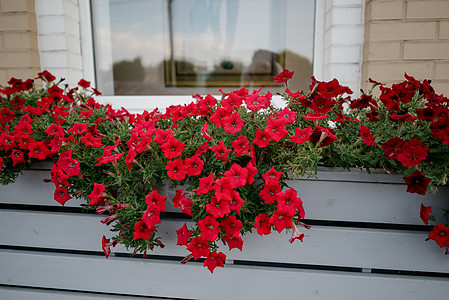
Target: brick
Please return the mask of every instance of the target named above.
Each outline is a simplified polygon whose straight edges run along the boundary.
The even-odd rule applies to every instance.
[[[445,96],[449,95],[449,80],[432,80],[432,82],[431,84],[434,88],[436,93],[439,94],[444,94]]]
[[[443,42],[437,41],[439,42],[405,42],[404,47],[404,60],[411,59],[449,59],[449,41]]]
[[[367,6],[367,18],[371,20],[388,20],[403,19],[403,9],[404,5],[403,1],[385,2],[376,1],[374,2],[370,2]]]
[[[36,1],[36,5],[37,9],[38,10],[40,15],[44,16],[49,15],[59,15],[63,14],[63,8],[64,0],[47,0],[43,1]]]
[[[389,42],[387,43],[370,43],[365,46],[364,59],[370,61],[386,61],[390,60],[395,61],[399,61],[400,59],[401,47],[401,43],[397,42]]]
[[[12,51],[8,52],[4,52],[0,53],[0,66],[7,68],[12,68],[35,67],[39,67],[39,55],[37,51]]]
[[[397,63],[389,62],[371,62],[365,65],[365,70],[364,78],[372,78],[380,82],[397,81],[402,81],[404,78],[404,73],[415,77],[416,79],[421,80],[425,79],[432,78],[433,72],[433,62],[395,62]]]
[[[0,31],[16,30],[21,31],[21,30],[26,31],[30,31],[37,32],[37,28],[35,15],[27,12],[21,13],[15,13],[1,14],[0,21]]]
[[[2,13],[3,12],[18,12],[25,11],[35,13],[34,1],[32,0],[0,0],[0,5]]]
[[[449,39],[449,21],[441,21],[439,27],[439,33],[438,38],[441,39]]]
[[[380,22],[373,22],[368,25],[368,41],[391,41],[395,40],[400,41],[400,40],[433,39],[435,38],[436,26],[436,22],[405,22],[385,21]]]
[[[5,86],[6,86],[9,79],[7,77],[7,71],[4,69],[0,69],[0,85]]]
[[[406,11],[406,19],[426,19],[445,18],[449,18],[449,1],[408,1]]]
[[[8,69],[7,72],[7,76],[8,80],[12,77],[19,78],[23,80],[25,80],[29,78],[35,78],[38,72],[40,72],[40,68],[32,67],[25,67],[21,68],[16,68]]]
[[[33,32],[5,32],[4,35],[4,49],[6,50],[19,49],[36,49],[38,48],[37,43],[37,34]]]
[[[332,14],[331,16],[333,25],[341,25],[352,24],[350,25],[357,24],[362,24],[362,8],[360,7],[337,7],[333,9],[332,10]]]
[[[449,79],[449,61],[444,61],[446,62],[441,61],[443,62],[436,62],[435,65],[435,79]]]

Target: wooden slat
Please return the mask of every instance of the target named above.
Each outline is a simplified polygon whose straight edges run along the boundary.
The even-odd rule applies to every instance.
[[[428,234],[424,232],[396,230],[344,228],[321,226],[313,226],[311,230],[307,231],[309,238],[305,238],[303,243],[297,241],[293,244],[288,244],[289,235],[285,233],[278,234],[274,233],[268,236],[260,237],[256,232],[244,236],[244,252],[235,249],[227,251],[227,246],[220,244],[220,250],[227,254],[230,260],[266,261],[271,262],[364,268],[420,271],[449,273],[449,260],[441,249],[432,241],[424,242]],[[100,216],[88,215],[28,212],[20,211],[0,211],[0,240],[2,244],[30,247],[36,247],[93,251],[101,251],[101,239],[102,235],[112,236],[107,227],[99,222]],[[157,249],[149,254],[184,257],[189,253],[185,248],[176,245],[177,239],[175,231],[183,225],[184,221],[168,220],[163,220],[159,227],[159,231],[162,241],[167,246],[163,249]],[[112,252],[127,252],[123,247],[117,246]]]
[[[212,276],[200,263],[189,263],[185,265],[170,261],[146,260],[135,260],[113,257],[109,260],[86,255],[78,256],[61,255],[53,256],[42,253],[30,253],[23,251],[0,251],[0,283],[12,285],[21,285],[76,290],[97,291],[163,297],[172,297],[202,299],[286,299],[300,297],[306,299],[362,299],[438,299],[449,293],[449,285],[447,279],[338,272],[308,271],[303,270],[229,265],[224,268],[217,268]]]
[[[128,300],[132,300],[141,299],[140,297],[130,296],[116,295],[118,294],[110,295],[112,294],[91,293],[68,291],[59,291],[48,289],[25,288],[21,287],[11,287],[13,286],[6,287],[2,286],[4,287],[0,287],[0,299],[27,300],[62,300],[94,300],[98,299],[103,300],[109,299]],[[166,300],[166,298],[150,298],[156,300]]]
[[[364,182],[367,176],[356,173],[355,179],[360,178],[361,182],[348,182],[336,181],[340,177],[346,180],[350,174],[343,172],[334,172],[326,171],[323,180],[299,180],[289,181],[290,186],[296,189],[304,202],[307,219],[368,222],[400,224],[407,224],[424,225],[419,217],[420,204],[423,203],[427,206],[431,205],[434,214],[438,217],[442,214],[442,207],[449,209],[449,187],[441,187],[438,194],[430,194],[423,196],[416,194],[406,193],[406,186],[402,184],[386,183],[372,183]],[[42,179],[50,177],[47,171],[32,170],[24,172],[14,184],[0,187],[0,203],[60,206],[60,204],[53,200],[54,187],[53,183],[43,183]],[[71,207],[77,207],[85,201],[79,199],[71,199],[65,205]],[[174,195],[175,188],[165,188],[163,192],[171,199]],[[385,182],[384,178],[390,178],[384,174],[378,174],[377,182]],[[167,201],[167,211],[180,212],[171,206],[171,201]]]

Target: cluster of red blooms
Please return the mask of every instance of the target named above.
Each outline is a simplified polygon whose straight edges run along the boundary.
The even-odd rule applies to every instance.
[[[449,113],[447,97],[437,96],[427,80],[422,83],[407,75],[407,81],[388,88],[378,83],[382,93],[378,101],[368,94],[354,100],[342,96],[353,93],[349,88],[341,86],[336,79],[328,82],[313,81],[308,95],[286,90],[288,105],[281,110],[273,108],[271,92],[261,96],[261,89],[250,92],[245,88],[228,93],[222,92],[221,102],[211,96],[193,96],[196,101],[187,105],[169,107],[164,114],[155,111],[134,115],[123,109],[118,111],[99,105],[90,96],[100,94],[95,88],[86,101],[77,101],[77,90],[90,88],[89,81],[81,80],[78,87],[65,92],[56,85],[51,85],[34,105],[25,105],[25,100],[17,96],[33,88],[33,81],[10,80],[10,86],[0,91],[8,100],[0,111],[1,132],[0,137],[0,164],[15,167],[33,160],[55,159],[50,178],[56,187],[54,197],[62,206],[77,192],[71,190],[71,179],[86,176],[72,151],[75,145],[100,153],[91,168],[101,167],[104,174],[118,177],[120,172],[132,172],[142,167],[140,159],[145,152],[163,160],[162,175],[174,183],[187,181],[195,188],[190,191],[177,190],[172,205],[194,218],[196,227],[189,230],[186,223],[177,232],[177,244],[185,246],[191,254],[184,260],[205,258],[204,264],[212,273],[217,266],[223,266],[227,255],[217,251],[216,242],[221,240],[231,249],[237,248],[242,251],[243,244],[244,222],[250,222],[260,235],[270,235],[272,228],[281,233],[284,229],[293,231],[289,242],[307,237],[295,224],[308,228],[301,220],[306,216],[302,201],[294,189],[284,189],[287,168],[264,162],[268,149],[274,145],[289,144],[285,149],[305,146],[316,149],[323,149],[334,144],[340,138],[336,132],[339,125],[348,126],[355,123],[357,137],[372,151],[382,151],[387,161],[396,161],[412,172],[404,178],[410,192],[424,195],[431,181],[420,168],[429,158],[430,148],[417,138],[406,139],[396,136],[386,139],[373,135],[371,126],[385,117],[396,125],[399,133],[403,127],[412,122],[427,122],[433,139],[449,146]],[[118,198],[113,188],[97,180],[92,191],[82,195],[90,200],[89,205],[97,208],[96,213],[109,213],[101,222],[108,225],[116,221],[133,231],[133,240],[152,241],[167,199],[155,189],[146,192],[144,209],[138,211],[131,224],[124,224],[119,211],[134,208],[132,203],[123,204],[111,203],[112,199]],[[249,200],[244,193],[250,186],[261,186],[256,203],[260,208],[251,220],[243,217],[242,210]],[[100,132],[97,127],[101,122],[124,123],[130,128],[126,140],[121,136]],[[449,228],[441,224],[436,226],[428,237],[449,250]],[[184,140],[179,133],[184,130],[182,122],[185,118],[200,123],[201,130]],[[33,123],[43,114],[51,114],[53,123],[33,137]],[[413,111],[407,109],[417,93],[425,98],[425,105]],[[294,73],[285,70],[274,78],[277,83],[287,82]],[[117,243],[103,237],[102,245],[107,258],[111,247]],[[427,226],[431,208],[421,205],[421,217]],[[44,70],[38,77],[47,83],[54,81],[54,76]],[[362,115],[345,114],[344,103]],[[219,170],[207,171],[208,165],[220,164]],[[189,142],[195,138],[199,143],[194,150]],[[106,113],[101,118],[95,112],[102,108]],[[256,124],[249,124],[256,118],[263,120]],[[115,173],[102,169],[111,166]],[[193,205],[202,201],[203,205]],[[74,110],[77,114],[73,121]]]

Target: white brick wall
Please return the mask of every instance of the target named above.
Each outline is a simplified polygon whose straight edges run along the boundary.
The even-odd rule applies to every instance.
[[[364,38],[364,0],[318,0],[317,8],[322,10],[321,15],[318,10],[316,43],[318,47],[316,50],[315,73],[318,80],[331,80],[336,77],[341,84],[349,86],[353,90],[356,95],[359,94],[361,78],[361,67]],[[325,23],[320,26],[319,22]],[[322,38],[322,41],[317,40]]]
[[[37,19],[39,51],[42,70],[47,70],[54,74],[57,78],[61,77],[66,79],[66,83],[74,87],[83,76],[83,65],[81,53],[80,24],[78,4],[78,0],[35,0]]]

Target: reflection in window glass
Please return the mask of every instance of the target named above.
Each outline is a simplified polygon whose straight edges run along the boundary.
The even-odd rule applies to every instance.
[[[273,93],[281,90],[281,85],[275,84],[272,77],[286,68],[296,72],[290,84],[292,90],[306,89],[309,84],[312,73],[314,18],[315,1],[307,0],[92,0],[92,8],[97,86],[107,95],[142,95],[217,94],[220,86],[227,92],[241,87],[270,89]]]

